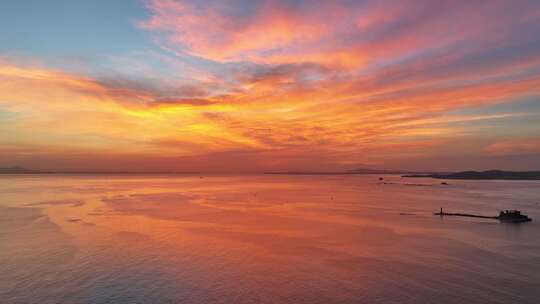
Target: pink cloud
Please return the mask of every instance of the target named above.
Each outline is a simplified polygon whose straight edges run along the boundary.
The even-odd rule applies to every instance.
[[[234,1],[201,3],[190,1],[158,0],[148,0],[147,5],[152,14],[148,20],[140,23],[141,27],[165,35],[167,47],[193,55],[221,62],[232,61],[249,61],[274,64],[285,63],[311,62],[334,67],[356,68],[384,60],[393,60],[415,53],[461,45],[467,49],[483,46],[495,47],[506,41],[516,27],[537,21],[535,10],[527,10],[527,2],[518,1],[511,6],[503,1],[478,2],[462,1],[435,2],[431,1],[379,1],[364,3],[313,1],[294,5],[285,1],[270,1],[256,2],[250,10],[244,9],[244,3]]]

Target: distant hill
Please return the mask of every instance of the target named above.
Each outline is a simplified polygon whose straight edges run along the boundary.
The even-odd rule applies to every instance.
[[[476,180],[540,180],[540,171],[525,171],[521,172],[513,171],[490,170],[486,171],[466,171],[454,173],[443,174],[439,173],[431,174],[421,174],[405,175],[402,177],[428,177],[440,179],[453,179]]]

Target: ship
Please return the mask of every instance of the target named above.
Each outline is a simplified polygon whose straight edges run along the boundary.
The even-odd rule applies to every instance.
[[[498,216],[487,216],[471,214],[461,213],[451,213],[443,212],[443,208],[440,208],[440,212],[434,213],[434,215],[438,215],[442,217],[445,216],[453,216],[470,217],[477,218],[492,219],[496,219],[501,222],[508,223],[519,223],[533,221],[528,216],[521,213],[521,211],[515,210],[505,210],[500,212]]]
[[[496,217],[499,221],[504,222],[517,223],[524,222],[528,222],[532,220],[532,219],[527,216],[528,215],[521,214],[521,212],[517,210],[507,210],[503,211],[500,211],[499,216]]]

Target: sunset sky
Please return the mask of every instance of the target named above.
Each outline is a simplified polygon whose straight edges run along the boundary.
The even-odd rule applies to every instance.
[[[288,170],[342,170],[366,167],[418,170],[508,169],[521,170],[540,170],[540,1],[441,1],[221,1],[125,0],[106,1],[30,0],[5,0],[0,3],[0,167],[17,165],[33,169],[52,170],[216,171],[245,172]]]

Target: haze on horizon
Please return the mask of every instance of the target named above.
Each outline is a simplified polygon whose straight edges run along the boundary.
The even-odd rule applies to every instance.
[[[372,167],[411,170],[451,170],[478,169],[540,170],[540,2],[532,1],[238,1],[121,0],[117,1],[3,1],[0,12],[0,152],[0,168],[16,165],[38,170],[241,171],[304,170],[325,171]]]

